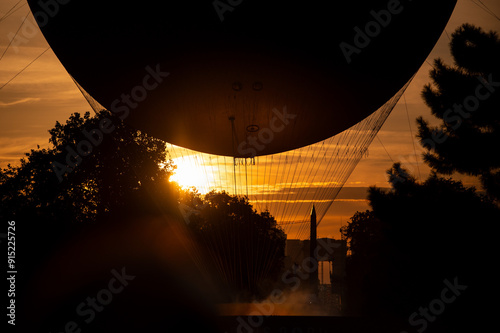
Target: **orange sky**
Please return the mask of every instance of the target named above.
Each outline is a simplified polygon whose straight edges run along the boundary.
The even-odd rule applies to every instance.
[[[91,109],[51,50],[49,50],[21,74],[0,90],[0,167],[5,167],[8,163],[17,164],[23,154],[39,145],[43,148],[48,146],[48,130],[52,128],[56,121],[65,122],[71,113],[89,111]],[[421,115],[432,121],[432,116],[420,97],[421,88],[429,82],[428,73],[431,66],[424,62],[416,76],[369,148],[368,157],[363,158],[347,181],[344,189],[334,203],[321,223],[318,232],[318,237],[333,236],[338,237],[338,228],[357,210],[364,210],[369,208],[363,197],[364,190],[350,190],[351,187],[365,188],[374,185],[388,187],[385,171],[391,166],[392,161],[399,161],[417,176],[424,180],[429,170],[421,161],[420,155],[423,150],[411,135],[416,133],[415,118]],[[30,13],[19,34],[21,38],[16,40],[0,61],[0,87],[49,46],[36,26]],[[437,57],[444,58],[447,63],[451,63],[448,46],[449,36],[462,23],[471,23],[479,26],[486,30],[500,30],[500,21],[484,11],[471,0],[459,0],[456,8],[446,29],[427,60],[431,63]],[[29,11],[26,3],[0,23],[0,54],[4,52],[10,40]],[[4,15],[18,0],[3,0],[0,4],[0,17]],[[482,0],[498,16],[500,16],[500,0]],[[474,184],[474,179],[462,178],[466,184]],[[415,161],[414,143],[417,150],[418,165]],[[410,126],[408,120],[406,110],[408,110]],[[385,149],[381,146],[380,141],[384,144]],[[425,24],[424,16],[421,24]]]

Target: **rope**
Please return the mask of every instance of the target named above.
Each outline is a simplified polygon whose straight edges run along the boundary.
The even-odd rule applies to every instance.
[[[486,5],[480,0],[475,0],[477,1],[471,0],[472,2],[489,14],[495,18],[500,21],[500,17],[496,15],[493,11],[489,9],[487,5]]]
[[[30,13],[30,11],[28,11],[21,23],[19,27],[12,38],[11,38],[9,43],[3,52],[0,57],[0,61],[2,60],[7,51],[10,47],[15,39],[21,28],[24,24],[25,21]]]
[[[392,162],[393,164],[394,162],[394,161],[385,147],[385,146],[382,142],[378,135],[376,136],[379,142],[382,146],[389,158]]]
[[[17,5],[23,1],[24,0],[19,0],[15,5],[0,18],[0,22],[4,21],[7,18],[15,12],[23,7],[28,3],[26,2],[22,4],[22,5],[15,9],[14,9]]]
[[[22,69],[10,79],[0,87],[0,90],[4,88],[6,86],[19,75],[42,56],[44,54],[51,48],[49,47],[48,47],[34,59],[29,63]]]

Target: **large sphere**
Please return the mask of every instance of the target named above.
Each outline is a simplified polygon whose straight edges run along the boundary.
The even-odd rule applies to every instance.
[[[401,88],[421,66],[443,30],[457,1],[453,0],[425,0],[413,1],[377,0],[322,2],[252,0],[138,2],[83,0],[51,2],[28,0],[34,15],[51,47],[69,73],[97,101],[138,129],[177,145],[204,152],[232,156],[264,155],[290,150],[323,140],[344,130],[363,119],[381,106]]]

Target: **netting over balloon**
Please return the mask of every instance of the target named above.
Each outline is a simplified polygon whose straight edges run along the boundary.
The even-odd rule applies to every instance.
[[[318,226],[360,160],[368,154],[368,147],[397,103],[411,81],[411,79],[398,93],[368,117],[346,130],[327,139],[311,145],[281,153],[249,158],[238,158],[202,153],[167,143],[168,155],[178,167],[177,173],[186,171],[192,179],[191,184],[202,194],[214,191],[247,196],[254,208],[260,211],[268,210],[275,218],[290,239],[308,239],[311,206],[316,206]],[[93,109],[97,112],[105,108],[92,98],[83,88],[79,87]]]

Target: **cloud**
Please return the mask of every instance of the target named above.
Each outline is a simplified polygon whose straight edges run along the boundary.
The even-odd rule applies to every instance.
[[[0,107],[5,107],[12,106],[14,105],[27,103],[40,101],[40,98],[23,98],[21,99],[9,102],[6,102],[0,101]]]

